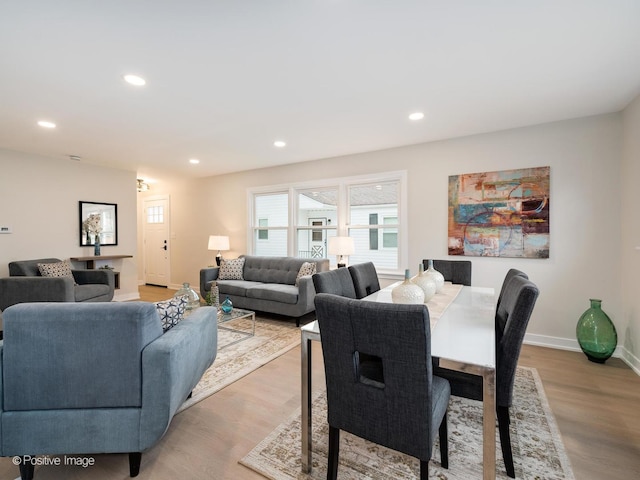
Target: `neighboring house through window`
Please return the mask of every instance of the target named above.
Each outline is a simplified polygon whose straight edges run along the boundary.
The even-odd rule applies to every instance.
[[[406,223],[403,219],[406,191],[406,172],[390,172],[372,176],[349,177],[302,183],[297,185],[256,188],[248,190],[250,210],[249,215],[251,227],[250,252],[255,255],[278,256],[292,256],[302,258],[329,258],[334,265],[337,259],[329,257],[327,250],[328,238],[338,235],[353,237],[356,251],[349,259],[350,264],[372,261],[379,270],[396,274],[405,263],[406,247],[400,240],[405,236]]]

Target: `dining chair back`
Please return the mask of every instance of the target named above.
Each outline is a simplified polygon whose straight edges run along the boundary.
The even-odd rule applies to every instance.
[[[457,284],[468,286],[471,286],[472,270],[472,265],[471,261],[465,260],[433,260],[433,267],[444,276],[444,280]],[[428,267],[428,259],[423,259],[423,263],[425,271]]]
[[[326,381],[329,431],[328,479],[335,479],[337,475],[339,448],[339,436],[341,430],[419,459],[422,479],[428,478],[428,463],[431,458],[435,438],[439,434],[441,463],[444,468],[448,468],[447,411],[451,391],[447,381],[432,375],[431,358],[431,335],[428,309],[423,305],[386,304],[357,300],[326,294],[318,294],[315,298],[316,313],[320,329]],[[377,375],[369,375],[372,365],[377,366]]]
[[[352,278],[348,268],[341,267],[334,270],[319,272],[313,275],[312,278],[316,293],[326,293],[356,299],[356,294]]]
[[[500,304],[506,288],[511,279],[516,276],[520,276],[528,280],[528,275],[524,272],[514,268],[511,268],[507,273],[503,281],[497,302],[496,309]]]
[[[505,287],[501,301],[497,308],[495,316],[496,346],[496,406],[501,446],[506,469],[508,476],[515,479],[515,472],[509,430],[509,408],[513,402],[513,390],[518,361],[526,329],[539,293],[537,286],[523,275],[513,275]],[[482,400],[482,377],[450,370],[437,366],[434,370],[434,374],[448,379],[451,385],[452,395],[478,400]]]
[[[371,294],[380,290],[380,285],[375,266],[372,262],[366,262],[349,266],[348,269],[351,275],[355,290],[356,298],[361,299]]]

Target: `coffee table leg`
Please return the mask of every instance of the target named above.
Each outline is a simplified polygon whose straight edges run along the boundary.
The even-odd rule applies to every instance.
[[[311,429],[312,425],[311,416],[311,339],[307,338],[304,331],[301,334],[301,384],[302,388],[301,397],[301,421],[302,453],[302,470],[305,474],[311,471]]]

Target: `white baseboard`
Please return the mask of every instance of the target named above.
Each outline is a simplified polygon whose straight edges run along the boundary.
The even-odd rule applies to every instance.
[[[526,344],[540,346],[565,350],[581,352],[582,351],[577,340],[558,337],[532,334],[525,334],[524,343]],[[614,352],[613,357],[621,358],[624,362],[628,364],[635,373],[640,376],[640,360],[628,351],[627,349],[620,345],[619,344]]]
[[[136,292],[135,293],[121,294],[115,294],[113,300],[114,301],[119,302],[130,301],[139,300],[140,298],[139,294],[140,293]]]

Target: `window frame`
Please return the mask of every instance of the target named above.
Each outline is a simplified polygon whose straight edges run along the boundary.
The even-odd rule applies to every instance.
[[[263,195],[288,194],[288,227],[267,227],[266,230],[287,230],[287,256],[297,256],[298,248],[298,232],[302,230],[312,230],[325,229],[328,236],[333,233],[340,236],[347,236],[350,229],[372,229],[364,225],[349,225],[350,209],[348,195],[349,187],[368,184],[383,183],[397,183],[398,187],[397,208],[398,226],[389,228],[397,228],[397,269],[378,269],[379,273],[391,275],[401,275],[406,267],[408,258],[407,185],[407,170],[384,172],[378,174],[353,176],[321,179],[312,181],[297,182],[286,185],[275,185],[247,188],[248,219],[247,240],[247,250],[249,254],[256,254],[257,232],[266,228],[255,224],[258,220],[255,216],[255,205],[256,197]],[[338,191],[337,208],[337,221],[335,225],[313,226],[298,224],[298,195],[302,192],[317,189],[330,189],[336,187]],[[380,237],[378,249],[383,250],[383,239]],[[382,235],[384,228],[378,225],[379,235]],[[333,266],[336,259],[327,255]]]

